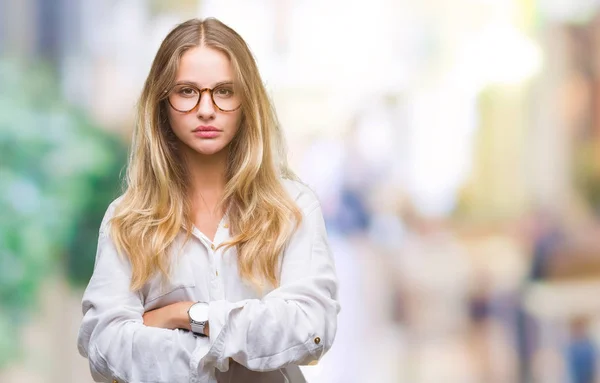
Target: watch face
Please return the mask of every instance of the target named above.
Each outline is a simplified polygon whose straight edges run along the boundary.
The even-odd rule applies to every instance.
[[[201,322],[208,321],[208,304],[206,303],[195,303],[189,310],[189,314],[190,318],[196,322]]]

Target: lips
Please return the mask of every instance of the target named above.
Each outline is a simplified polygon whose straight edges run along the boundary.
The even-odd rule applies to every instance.
[[[215,138],[219,136],[221,132],[222,131],[213,126],[199,126],[193,130],[193,134],[197,137],[206,139]]]
[[[197,126],[193,131],[194,133],[199,132],[220,132],[220,130],[213,126]]]

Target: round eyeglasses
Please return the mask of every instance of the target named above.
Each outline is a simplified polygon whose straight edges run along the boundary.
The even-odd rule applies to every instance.
[[[235,91],[232,83],[226,83],[220,84],[213,88],[204,88],[200,89],[193,84],[184,83],[182,84],[177,84],[170,90],[168,97],[168,101],[172,108],[177,111],[186,113],[191,111],[199,105],[201,99],[201,95],[207,90],[210,94],[213,105],[221,111],[230,112],[237,110],[241,105],[241,100]]]

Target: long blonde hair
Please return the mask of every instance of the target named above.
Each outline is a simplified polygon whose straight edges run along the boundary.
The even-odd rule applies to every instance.
[[[203,20],[193,19],[176,26],[163,41],[155,57],[138,103],[137,118],[126,177],[126,189],[111,221],[111,235],[120,254],[128,256],[132,267],[131,290],[138,290],[157,273],[168,279],[170,272],[170,251],[183,227],[189,240],[193,225],[186,168],[168,121],[166,95],[174,82],[181,57],[190,48],[202,45],[224,52],[230,59],[242,99],[242,114],[241,125],[229,148],[226,177],[226,186],[221,205],[226,207],[232,238],[221,246],[237,248],[239,276],[255,286],[277,285],[279,258],[292,234],[302,219],[301,211],[282,186],[281,178],[296,178],[287,166],[284,143],[274,110],[263,85],[254,59],[244,40],[233,30],[213,17]]]

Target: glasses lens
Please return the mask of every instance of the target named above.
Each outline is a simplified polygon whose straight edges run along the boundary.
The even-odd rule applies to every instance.
[[[179,111],[186,112],[191,110],[195,107],[198,102],[199,95],[199,91],[192,87],[185,85],[177,85],[169,95],[169,100],[171,104],[175,109]]]
[[[225,111],[232,111],[236,109],[241,105],[241,101],[232,84],[225,84],[214,88],[213,92],[213,99],[218,108]]]

